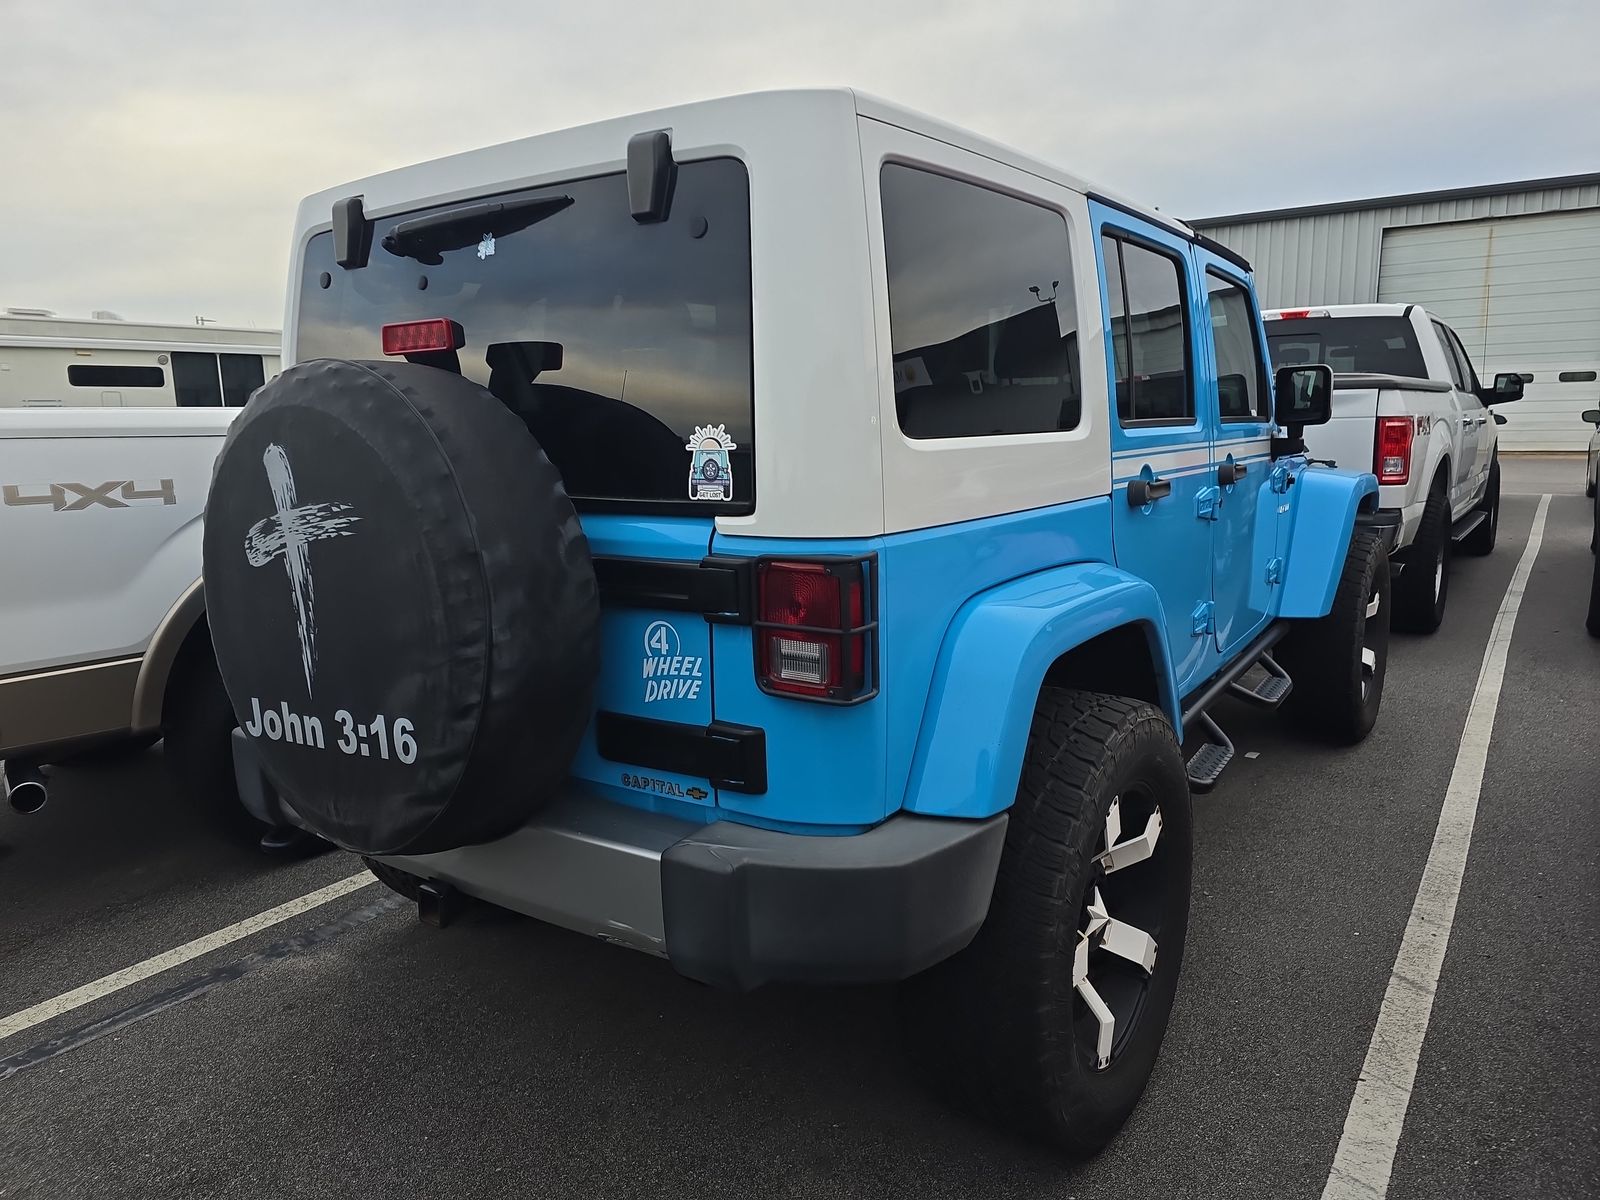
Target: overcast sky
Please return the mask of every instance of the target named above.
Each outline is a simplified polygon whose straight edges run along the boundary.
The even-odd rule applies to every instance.
[[[106,307],[131,318],[279,325],[291,222],[301,195],[389,167],[639,109],[760,88],[846,83],[974,129],[1167,212],[1191,216],[1600,170],[1600,3],[1595,0],[1333,0],[1312,4],[1234,0],[811,0],[804,4],[693,0],[492,3],[481,0],[0,0],[0,305],[44,306],[75,315]]]

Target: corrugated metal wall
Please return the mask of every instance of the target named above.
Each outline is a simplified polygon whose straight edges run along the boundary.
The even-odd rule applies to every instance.
[[[1252,263],[1263,307],[1279,307],[1306,304],[1368,303],[1377,299],[1380,248],[1384,228],[1469,220],[1513,214],[1549,212],[1600,206],[1600,183],[1529,191],[1220,224],[1193,221],[1194,227],[1243,254]]]

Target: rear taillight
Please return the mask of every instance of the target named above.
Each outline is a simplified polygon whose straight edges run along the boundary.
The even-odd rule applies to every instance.
[[[465,342],[461,325],[445,318],[430,319],[383,325],[381,333],[382,353],[387,356],[401,356],[452,351],[460,348]]]
[[[756,668],[758,685],[769,693],[849,704],[874,694],[875,633],[869,582],[870,559],[832,559],[824,560],[762,560],[757,568]]]
[[[1414,427],[1410,416],[1380,416],[1377,421],[1374,470],[1381,484],[1404,484],[1409,478]]]

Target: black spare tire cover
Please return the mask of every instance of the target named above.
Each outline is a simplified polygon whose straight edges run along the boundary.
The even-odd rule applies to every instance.
[[[598,592],[585,538],[558,474],[524,424],[486,390],[450,371],[417,364],[324,359],[293,366],[260,388],[232,426],[216,462],[204,530],[204,581],[211,636],[228,695],[274,786],[311,829],[343,847],[369,854],[435,851],[498,837],[523,823],[561,785],[591,713],[599,662]]]

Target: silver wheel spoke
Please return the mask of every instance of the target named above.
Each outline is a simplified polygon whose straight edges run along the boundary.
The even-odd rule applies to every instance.
[[[1375,651],[1370,648],[1363,647],[1361,654],[1362,665],[1364,673],[1371,674],[1375,672],[1376,658]]]
[[[1096,859],[1107,874],[1146,860],[1152,856],[1162,827],[1162,823],[1159,809],[1152,812],[1142,833],[1136,837],[1126,841],[1114,842],[1111,837],[1113,820],[1117,821],[1117,832],[1120,833],[1120,812],[1115,801],[1107,821],[1108,830],[1107,849]]]
[[[1116,1021],[1111,1011],[1087,977],[1087,957],[1090,943],[1087,936],[1080,934],[1075,954],[1074,971],[1074,983],[1075,989],[1095,1018],[1098,1025],[1096,1045],[1097,1068],[1103,1069],[1109,1065]]]
[[[1153,973],[1157,951],[1156,943],[1146,932],[1130,924],[1111,917],[1100,932],[1100,945],[1110,952],[1141,967],[1147,973]]]
[[[1369,620],[1378,614],[1380,610],[1381,598],[1379,593],[1374,593],[1365,610],[1365,617]]]

